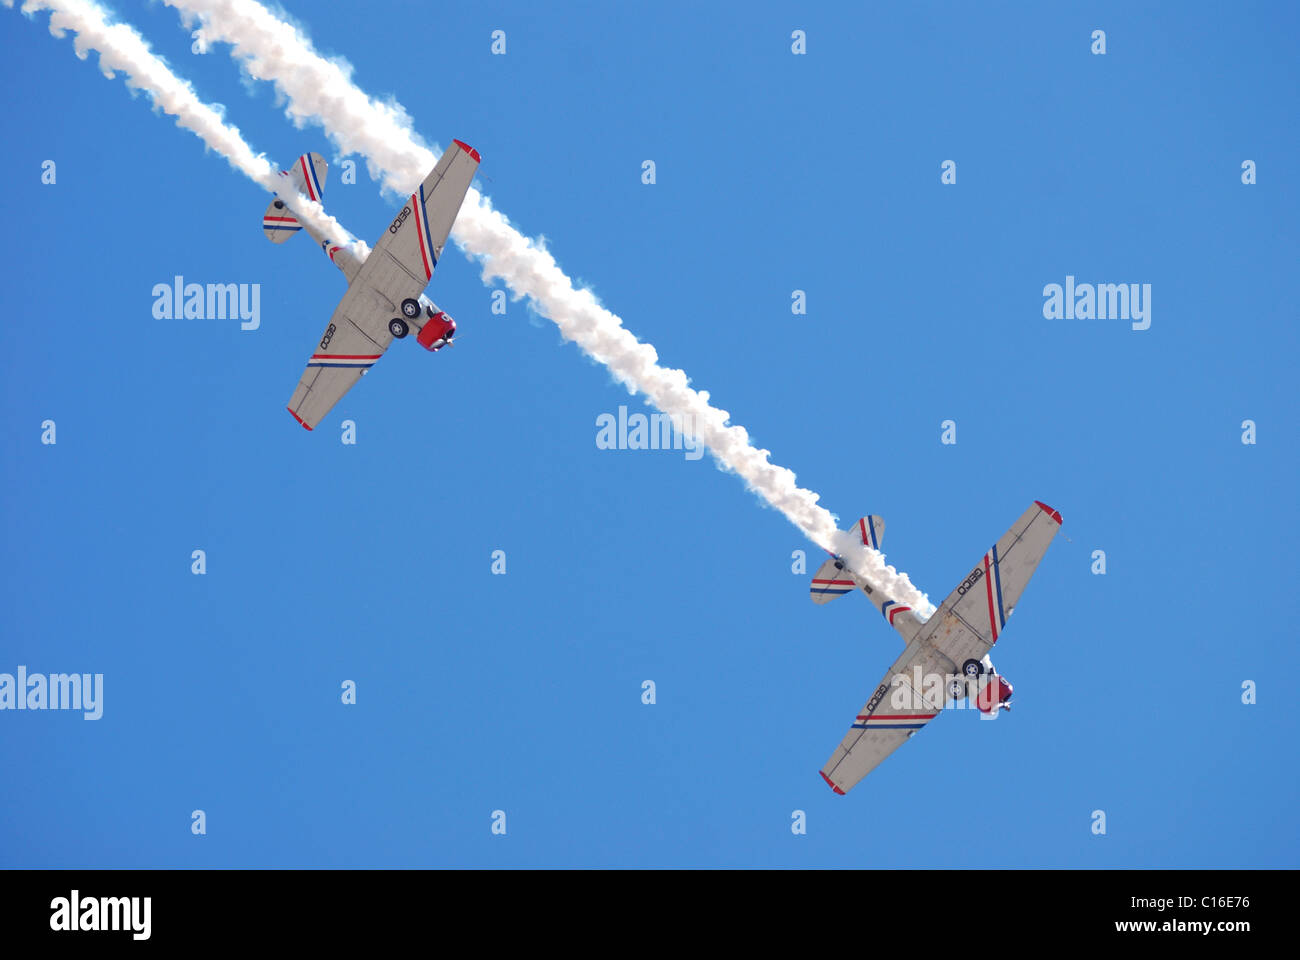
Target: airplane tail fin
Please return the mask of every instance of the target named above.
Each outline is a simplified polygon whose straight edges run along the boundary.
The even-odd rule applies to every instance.
[[[857,583],[843,570],[843,563],[836,557],[830,557],[814,574],[810,588],[810,596],[814,603],[822,605],[857,589]],[[848,530],[857,534],[864,544],[878,550],[883,537],[884,521],[880,517],[869,516],[858,519]]]
[[[319,153],[311,152],[299,157],[291,169],[281,171],[281,175],[288,178],[297,192],[320,203],[328,166]],[[264,233],[271,242],[280,244],[302,229],[302,225],[278,196],[267,207],[263,219]]]

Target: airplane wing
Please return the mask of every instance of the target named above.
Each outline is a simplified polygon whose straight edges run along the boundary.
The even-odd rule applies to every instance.
[[[365,266],[377,271],[374,283],[386,290],[396,290],[395,303],[406,297],[418,297],[431,278],[457,215],[480,162],[479,153],[457,139],[443,155],[415,193],[410,197],[379,240]],[[378,260],[374,268],[369,267],[372,260]]]
[[[385,352],[394,338],[387,325],[390,318],[400,315],[384,298],[376,299],[373,290],[362,282],[369,258],[335,310],[288,404],[289,412],[307,429],[312,430],[344,395]]]
[[[917,637],[931,645],[959,670],[968,659],[982,659],[997,641],[1023,591],[1061,525],[1061,514],[1045,504],[1035,501],[985,555],[924,625]]]
[[[388,323],[404,317],[418,327],[419,320],[402,311],[403,301],[417,301],[427,285],[479,163],[479,153],[461,142],[455,140],[381,237],[352,280],[314,352],[289,403],[288,410],[306,429],[313,429],[353,385],[381,357],[394,338]]]
[[[847,734],[821,770],[821,775],[836,793],[845,794],[900,746],[937,716],[943,706],[946,691],[941,687],[932,690],[921,680],[917,689],[918,667],[920,678],[952,672],[946,660],[918,636],[910,643],[879,684],[871,698],[856,717]]]

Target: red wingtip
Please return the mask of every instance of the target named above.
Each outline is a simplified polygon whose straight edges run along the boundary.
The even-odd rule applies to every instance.
[[[456,139],[453,142],[472,157],[477,162],[481,163],[481,157],[478,151],[467,144],[460,140]]]
[[[290,407],[285,407],[297,421],[307,430],[312,430],[313,428],[309,425],[294,411]]]
[[[1035,501],[1035,504],[1050,516],[1058,525],[1062,525],[1062,518],[1060,513],[1041,501]]]
[[[824,780],[837,795],[844,795],[845,791],[835,785],[823,771],[819,771]]]

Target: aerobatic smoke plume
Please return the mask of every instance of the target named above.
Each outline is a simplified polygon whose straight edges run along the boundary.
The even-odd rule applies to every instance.
[[[178,125],[196,134],[206,145],[227,159],[231,166],[273,193],[284,191],[286,202],[296,215],[330,237],[352,246],[361,259],[368,253],[368,247],[355,239],[335,218],[326,214],[320,204],[295,193],[270,161],[250,147],[236,128],[226,123],[219,109],[201,101],[189,83],[176,75],[160,57],[156,56],[136,30],[125,23],[110,23],[108,11],[87,0],[26,0],[20,10],[29,17],[42,10],[50,10],[50,32],[59,38],[70,30],[74,35],[74,48],[78,57],[85,60],[92,51],[99,53],[101,71],[110,79],[120,72],[129,87],[145,91],[162,112],[175,117]],[[13,7],[13,0],[0,0],[7,7]]]
[[[723,468],[737,473],[763,501],[781,512],[814,543],[845,558],[849,566],[883,592],[926,618],[934,609],[927,597],[855,536],[838,530],[833,515],[818,504],[818,494],[798,486],[793,471],[770,462],[768,451],[754,447],[745,428],[729,423],[730,414],[712,405],[708,392],[692,388],[684,371],[661,366],[654,346],[640,341],[588,289],[578,289],[542,244],[523,235],[472,186],[451,234],[459,246],[482,264],[483,282],[501,281],[557,326],[562,335],[603,365],[632,392],[642,392],[650,403],[671,417],[679,430],[687,424]],[[206,42],[226,42],[251,76],[271,82],[285,99],[287,115],[299,126],[317,122],[343,154],[362,154],[384,187],[400,194],[411,193],[435,163],[438,155],[416,135],[402,106],[374,100],[352,82],[350,66],[321,57],[301,31],[252,0],[163,0],[190,18],[199,17]],[[251,149],[215,108],[201,102],[188,83],[178,78],[129,25],[108,23],[106,11],[87,0],[26,0],[22,11],[51,10],[51,32],[74,31],[78,57],[96,49],[106,76],[121,70],[130,86],[148,91],[156,104],[242,172],[272,192],[284,187],[272,164]],[[302,196],[288,202],[297,215],[325,233],[352,243],[361,259],[369,252],[315,203]]]
[[[923,619],[935,608],[904,574],[885,564],[883,555],[837,529],[833,514],[818,505],[818,494],[798,486],[793,471],[770,462],[768,451],[755,448],[743,426],[728,424],[730,414],[712,405],[707,392],[692,388],[684,371],[660,366],[654,347],[637,339],[588,289],[578,289],[541,244],[523,235],[480,193],[471,186],[451,234],[461,248],[482,263],[483,282],[503,281],[517,296],[527,297],[536,311],[554,322],[564,336],[606,367],[631,391],[643,393],[651,404],[672,417],[675,425],[688,424],[722,467],[737,473],[756,494],[783,514],[820,547],[842,555],[853,569],[898,602],[909,605]],[[285,99],[286,114],[298,125],[318,123],[342,154],[357,153],[368,159],[372,176],[397,194],[410,194],[436,162],[437,154],[414,133],[409,116],[399,103],[374,100],[352,82],[350,65],[320,56],[303,32],[254,0],[163,0],[191,21],[198,18],[206,41],[230,43],[232,55],[253,78],[270,82]]]

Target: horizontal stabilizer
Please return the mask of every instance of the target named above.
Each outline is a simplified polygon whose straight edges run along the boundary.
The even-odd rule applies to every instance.
[[[299,157],[291,169],[279,172],[293,184],[294,191],[320,203],[328,167],[326,161],[317,153],[312,152]],[[274,243],[282,243],[301,230],[302,226],[284,202],[278,197],[267,206],[263,219],[264,234]]]
[[[823,605],[858,588],[857,582],[845,570],[843,562],[837,557],[831,557],[815,572],[810,589],[810,596],[814,603]],[[880,517],[869,516],[858,519],[849,530],[857,535],[865,545],[878,550],[884,531],[884,521]]]
[[[263,220],[264,234],[274,243],[282,243],[302,228],[297,220],[284,205],[282,201],[277,200],[267,207]]]

